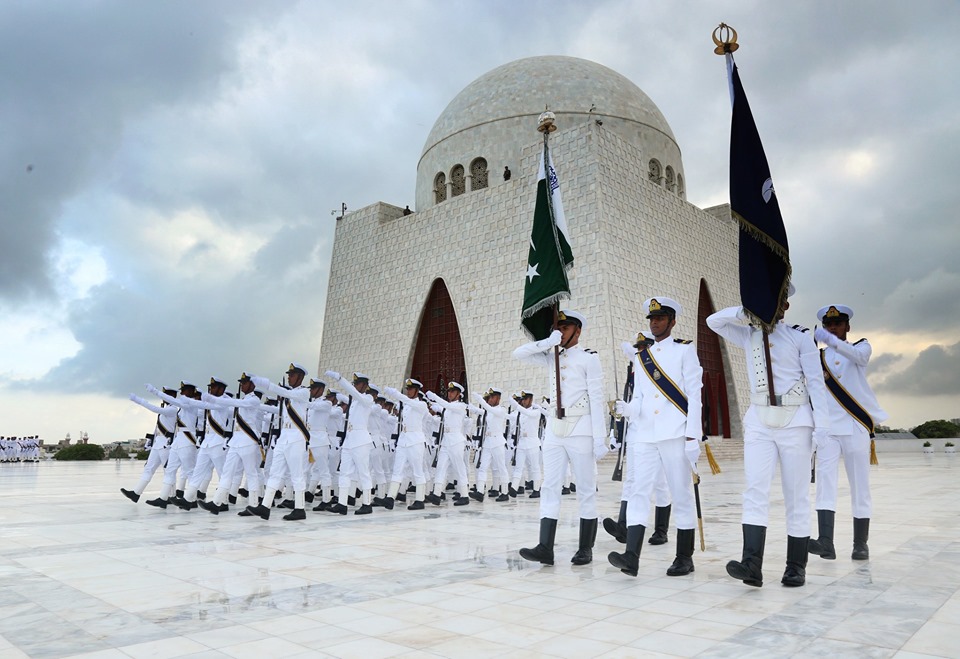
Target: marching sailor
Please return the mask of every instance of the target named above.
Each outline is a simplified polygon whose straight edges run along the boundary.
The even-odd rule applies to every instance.
[[[371,499],[372,482],[370,470],[370,454],[373,445],[368,425],[372,414],[377,407],[374,397],[368,393],[369,377],[361,373],[354,373],[352,383],[337,372],[328,370],[325,375],[332,381],[337,382],[348,395],[348,408],[345,412],[346,429],[341,446],[338,485],[338,503],[328,506],[327,511],[344,515],[348,512],[347,506],[348,496],[352,496],[351,479],[359,482],[361,490],[361,506],[355,510],[354,515],[372,514]]]
[[[481,503],[484,499],[486,492],[487,475],[492,468],[493,473],[491,483],[494,490],[498,490],[507,482],[506,444],[508,421],[508,410],[500,404],[503,392],[496,388],[489,388],[483,396],[474,393],[474,399],[483,411],[483,435],[481,439],[480,458],[476,471],[476,489],[468,495]],[[506,492],[500,492],[496,501],[508,501],[509,497]]]
[[[408,506],[408,510],[423,510],[426,491],[426,478],[424,470],[424,456],[426,444],[424,429],[424,419],[429,416],[427,404],[418,397],[423,383],[413,378],[408,378],[404,384],[405,394],[391,387],[384,387],[385,395],[396,403],[399,429],[391,479],[384,500],[384,508],[393,509],[405,472],[412,472],[416,490],[415,501]]]
[[[479,409],[462,401],[464,386],[452,381],[448,384],[446,401],[430,390],[425,394],[436,410],[442,413],[442,439],[438,448],[437,466],[434,476],[434,488],[432,493],[426,496],[426,501],[438,506],[442,504],[440,496],[446,482],[448,469],[452,468],[457,485],[457,490],[454,505],[464,506],[469,504],[468,489],[468,479],[465,460],[466,435],[465,430],[467,416],[469,409],[479,413]]]
[[[517,412],[511,417],[517,421],[517,441],[515,455],[515,463],[511,483],[524,483],[522,476],[525,468],[532,484],[529,498],[540,498],[541,478],[541,464],[540,421],[544,410],[539,406],[533,404],[534,393],[522,390],[516,401],[516,406],[511,408],[511,412]],[[516,491],[520,493],[524,491],[522,486]]]
[[[709,316],[706,321],[710,328],[729,342],[744,349],[751,389],[751,404],[744,418],[744,461],[746,488],[744,492],[742,520],[743,544],[741,561],[729,561],[726,568],[729,575],[751,586],[762,587],[762,567],[769,510],[770,487],[779,462],[786,511],[787,547],[786,568],[780,583],[794,588],[804,585],[810,526],[809,471],[812,454],[812,435],[821,443],[829,432],[828,398],[817,348],[807,328],[787,325],[781,315],[768,341],[773,383],[768,382],[762,330],[751,325],[743,307],[728,307]],[[773,389],[776,405],[770,405],[770,385]]]
[[[587,321],[579,312],[563,310],[558,313],[557,327],[548,338],[522,345],[513,351],[514,358],[545,367],[550,373],[552,392],[557,388],[554,347],[560,346],[560,389],[564,412],[563,418],[557,418],[556,406],[552,406],[543,444],[544,481],[541,488],[539,541],[535,548],[522,548],[519,553],[523,558],[549,565],[554,564],[554,544],[560,507],[560,498],[568,464],[572,466],[576,482],[580,521],[579,548],[570,561],[577,566],[591,563],[598,521],[596,506],[596,454],[606,454],[603,376],[599,358],[595,352],[581,347],[578,340]]]
[[[853,310],[844,305],[830,305],[820,309],[817,314],[824,327],[814,329],[815,340],[826,345],[820,352],[822,369],[829,396],[830,434],[817,436],[816,493],[815,508],[818,516],[819,538],[809,541],[809,552],[826,559],[836,559],[833,539],[839,460],[842,455],[850,487],[854,534],[852,560],[866,560],[870,557],[867,543],[872,506],[869,484],[870,447],[874,432],[874,425],[887,419],[866,379],[866,369],[873,350],[865,337],[852,344],[847,341]]]
[[[324,396],[326,385],[324,381],[311,377],[310,384],[310,401],[308,405],[308,427],[310,431],[310,439],[308,450],[313,459],[312,465],[308,458],[307,487],[305,495],[306,502],[313,502],[315,488],[320,487],[320,500],[313,510],[325,510],[330,499],[333,482],[329,457],[331,442],[328,430],[328,419],[334,409],[334,404]]]
[[[674,505],[677,528],[676,558],[666,572],[667,576],[683,576],[694,571],[693,559],[696,519],[691,479],[691,465],[694,470],[700,449],[699,442],[702,435],[701,408],[702,369],[692,341],[671,338],[672,330],[682,309],[679,303],[665,296],[647,299],[643,305],[655,341],[652,346],[641,348],[634,357],[634,395],[629,404],[618,400],[618,408],[629,420],[631,429],[636,429],[627,445],[631,488],[628,494],[626,553],[611,552],[608,558],[611,564],[632,576],[637,576],[644,531],[649,524],[650,500],[662,472],[666,477]]]
[[[173,404],[177,409],[175,436],[171,444],[164,470],[163,486],[157,499],[146,501],[148,505],[165,509],[176,489],[179,470],[184,481],[192,472],[197,459],[198,441],[196,436],[197,416],[197,409],[189,405],[187,401],[193,402],[197,387],[189,381],[181,381],[179,391]]]
[[[140,496],[158,468],[162,467],[167,461],[171,443],[174,437],[174,430],[178,408],[163,401],[159,407],[151,404],[142,398],[131,393],[130,400],[153,412],[157,415],[156,423],[154,432],[147,436],[148,440],[145,448],[149,451],[148,457],[139,481],[132,491],[121,488],[121,493],[136,504],[139,500]],[[174,396],[178,392],[174,389],[163,388],[167,395]]]
[[[247,511],[265,520],[269,519],[274,496],[283,483],[285,477],[292,481],[294,492],[294,510],[283,516],[284,520],[305,520],[305,493],[306,487],[305,466],[307,462],[307,448],[310,438],[310,432],[307,426],[307,405],[310,399],[310,390],[302,385],[308,371],[302,366],[292,361],[286,371],[288,386],[273,384],[267,377],[249,376],[255,387],[265,392],[269,392],[279,397],[279,408],[277,414],[279,420],[280,432],[273,450],[274,454],[270,468],[262,501],[257,506],[249,505]]]

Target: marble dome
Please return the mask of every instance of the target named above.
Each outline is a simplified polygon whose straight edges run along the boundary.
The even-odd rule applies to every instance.
[[[521,148],[541,139],[536,130],[538,116],[547,107],[556,114],[559,130],[590,121],[600,120],[604,128],[613,131],[626,141],[639,147],[645,159],[656,159],[665,172],[669,166],[673,176],[680,177],[680,193],[683,197],[680,150],[670,126],[656,104],[635,84],[615,71],[591,61],[567,56],[539,56],[514,61],[494,69],[471,82],[447,105],[434,124],[426,140],[418,166],[416,206],[421,210],[439,203],[435,191],[439,174],[449,183],[459,165],[468,177],[473,162],[483,158],[491,186],[501,180],[504,167],[518,167]],[[468,180],[464,191],[473,189]]]

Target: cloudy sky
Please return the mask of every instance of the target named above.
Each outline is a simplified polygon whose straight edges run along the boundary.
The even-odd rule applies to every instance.
[[[97,443],[139,436],[150,429],[151,416],[125,399],[148,381],[160,385],[249,371],[277,376],[292,358],[313,368],[318,354],[334,225],[331,211],[374,203],[413,204],[417,160],[434,119],[464,86],[494,67],[522,57],[552,54],[576,56],[602,63],[631,79],[659,105],[683,150],[689,201],[702,207],[726,202],[729,107],[723,60],[712,53],[711,30],[723,20],[740,31],[739,68],[765,145],[790,238],[797,293],[788,320],[812,326],[818,306],[835,301],[855,307],[852,337],[868,336],[875,350],[870,377],[895,426],[909,427],[931,418],[960,417],[960,188],[952,178],[960,169],[960,89],[953,69],[960,5],[952,0],[913,2],[699,2],[579,1],[395,2],[191,2],[13,0],[0,4],[0,436],[38,434],[49,441],[86,430]]]

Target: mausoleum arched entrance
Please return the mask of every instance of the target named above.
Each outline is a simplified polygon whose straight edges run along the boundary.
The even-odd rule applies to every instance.
[[[697,321],[697,352],[703,371],[703,385],[702,396],[704,432],[709,435],[721,435],[725,438],[731,438],[731,430],[727,382],[729,378],[725,368],[718,335],[707,326],[706,320],[715,310],[705,279],[700,279]]]
[[[455,380],[468,387],[463,346],[455,311],[447,288],[443,280],[439,278],[433,282],[422,312],[418,330],[413,342],[413,356],[411,368],[411,376],[421,381],[426,389],[441,393],[445,388],[448,381]]]

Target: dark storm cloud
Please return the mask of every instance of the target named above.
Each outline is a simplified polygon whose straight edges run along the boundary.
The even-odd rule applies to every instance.
[[[888,392],[914,396],[934,396],[945,395],[950,396],[960,394],[960,342],[947,346],[935,344],[922,351],[914,362],[904,370],[887,377],[876,386],[877,392]]]
[[[32,293],[50,294],[48,258],[56,236],[58,215],[64,202],[90,182],[122,141],[125,125],[149,108],[183,101],[202,102],[217,90],[218,78],[235,65],[235,39],[256,12],[257,4],[216,2],[194,3],[143,3],[105,2],[5,3],[0,22],[0,78],[5,82],[0,112],[5,137],[0,143],[0,197],[3,201],[0,242],[4,247],[4,258],[0,262],[0,297],[16,300]]]
[[[893,365],[903,360],[903,355],[891,353],[883,353],[881,354],[874,354],[871,358],[869,364],[868,371],[871,376],[875,376],[889,371]]]

